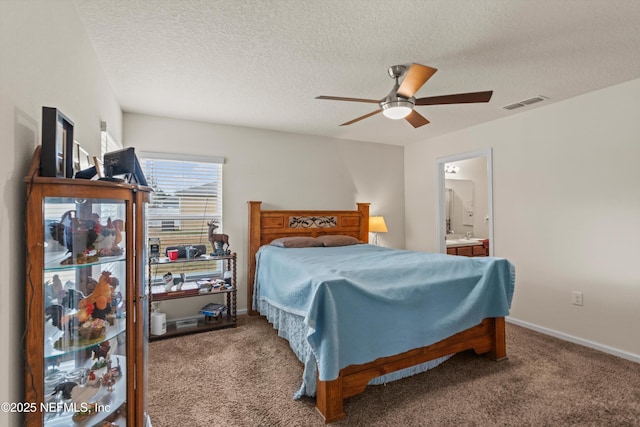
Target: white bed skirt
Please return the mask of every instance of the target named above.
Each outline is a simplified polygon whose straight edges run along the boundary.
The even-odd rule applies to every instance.
[[[303,396],[315,397],[316,393],[316,379],[317,373],[316,358],[306,339],[308,327],[304,322],[304,317],[284,311],[273,306],[264,301],[258,301],[258,311],[265,316],[277,331],[279,336],[287,340],[294,353],[304,365],[303,380],[301,387],[294,395],[294,399],[299,399]],[[371,380],[368,385],[379,385],[424,372],[437,366],[449,359],[453,355],[449,355],[378,377]]]

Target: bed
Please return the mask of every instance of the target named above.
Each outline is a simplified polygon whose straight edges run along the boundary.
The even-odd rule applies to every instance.
[[[344,418],[343,399],[362,392],[368,384],[395,380],[436,366],[458,351],[472,350],[498,361],[506,358],[504,317],[509,313],[515,279],[513,267],[507,260],[499,258],[471,258],[389,249],[368,244],[369,203],[358,203],[355,211],[303,210],[261,210],[261,202],[251,201],[249,205],[248,289],[249,315],[263,314],[290,344],[293,351],[304,364],[302,385],[296,396],[315,395],[317,410],[327,423]],[[290,241],[293,236],[298,239],[308,238],[309,247],[282,248],[269,244],[277,239]],[[330,245],[337,240],[334,236],[349,236],[364,243]],[[319,239],[327,239],[324,244],[317,246]]]

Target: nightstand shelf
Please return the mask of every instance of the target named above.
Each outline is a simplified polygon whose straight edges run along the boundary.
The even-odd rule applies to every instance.
[[[150,303],[156,301],[166,301],[184,298],[201,297],[216,295],[223,295],[226,312],[216,319],[209,316],[197,315],[197,325],[190,327],[177,327],[175,321],[167,320],[166,333],[159,335],[148,334],[150,341],[183,335],[237,326],[237,311],[236,252],[229,255],[203,255],[195,258],[171,260],[162,257],[149,260],[149,278],[153,277],[152,268],[171,268],[174,280],[180,273],[184,274],[185,281],[178,286],[173,287],[167,291],[164,284],[151,284],[149,288]],[[182,272],[190,267],[198,267],[193,263],[203,263],[206,262],[222,262],[222,273],[203,279],[199,273],[197,278],[193,279],[194,273]],[[227,275],[228,277],[225,284],[219,285]]]

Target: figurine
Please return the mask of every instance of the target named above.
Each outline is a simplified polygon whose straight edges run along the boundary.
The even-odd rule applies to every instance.
[[[101,359],[99,358],[107,359],[109,352],[111,348],[109,341],[106,341],[102,343],[93,347],[92,350],[93,354],[92,355],[92,359],[97,360]]]
[[[52,297],[60,302],[61,302],[64,297],[66,293],[63,287],[63,286],[62,282],[57,274],[55,274],[52,279],[51,286],[50,284],[52,291]]]
[[[97,377],[94,371],[95,370],[90,370],[88,378],[86,384],[89,387],[99,387],[100,385],[101,380]]]
[[[103,271],[93,292],[86,297],[79,301],[78,306],[79,311],[77,312],[78,320],[82,323],[88,320],[91,316],[95,318],[105,319],[107,314],[111,312],[112,291],[111,282],[111,273],[107,271]]]
[[[115,379],[112,374],[112,373],[108,371],[103,374],[102,379],[102,385],[107,387],[108,392],[109,391],[113,391],[113,386],[115,383]]]
[[[218,227],[217,220],[212,220],[211,222],[207,223],[208,227],[208,241],[212,244],[213,250],[212,255],[226,255],[230,253],[229,249],[229,237],[227,234],[223,234],[215,233],[215,231]]]
[[[78,324],[77,318],[72,315],[65,315],[65,310],[63,306],[59,304],[53,304],[45,308],[45,320],[51,320],[52,324],[59,329],[71,333]]]
[[[112,220],[109,217],[106,225],[102,225],[98,214],[94,213],[87,219],[80,219],[75,210],[69,210],[62,215],[61,221],[48,224],[50,237],[61,245],[67,248],[68,253],[76,254],[76,257],[82,254],[87,254],[94,249],[96,256],[107,256],[120,255],[124,252],[118,245],[123,239],[122,233],[124,226],[124,220]],[[63,265],[77,263],[84,263],[76,261],[73,256],[63,261]],[[91,261],[84,262],[95,262],[92,258]]]
[[[113,378],[117,378],[121,376],[122,372],[120,362],[119,357],[116,357],[117,365],[116,367],[110,368],[107,370],[112,373]]]
[[[74,387],[78,386],[79,385],[75,382],[70,381],[68,382],[64,382],[57,385],[56,386],[52,394],[52,396],[56,395],[56,394],[61,392],[64,399],[69,399],[71,398],[71,394]]]
[[[93,246],[99,256],[109,256],[120,255],[123,251],[118,245],[122,240],[122,233],[121,229],[123,226],[123,220],[116,220],[112,221],[111,218],[107,218],[107,226],[103,226],[97,222],[95,227],[99,229],[99,234]]]
[[[174,284],[173,277],[171,272],[167,272],[167,273],[163,275],[163,280],[165,284],[165,292],[170,292]]]
[[[82,292],[74,289],[68,289],[65,296],[62,298],[61,302],[64,307],[68,309],[77,309],[79,302],[86,296]]]
[[[92,247],[98,236],[98,234],[92,225],[85,224],[78,218],[75,210],[70,210],[64,213],[59,223],[53,223],[49,225],[51,237],[61,245],[67,248],[69,254],[74,252],[73,244],[74,242],[74,235],[77,235],[81,233],[86,233],[85,243],[86,241],[85,248],[76,248],[75,252],[84,252],[88,247]]]

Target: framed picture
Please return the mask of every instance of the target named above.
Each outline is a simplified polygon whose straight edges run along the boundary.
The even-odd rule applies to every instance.
[[[47,107],[43,107],[42,118],[42,137],[41,160],[41,176],[50,177],[73,178],[74,171],[73,156],[74,158],[73,122],[61,112],[55,108]]]
[[[96,169],[96,172],[99,178],[103,178],[104,177],[103,168],[103,162],[95,156],[93,158],[93,162]]]
[[[92,161],[87,151],[82,148],[78,141],[74,141],[73,152],[73,167],[74,173],[77,173],[88,168],[92,166]]]
[[[74,174],[80,171],[80,150],[81,148],[79,142],[75,141],[74,140],[73,151],[73,166]]]
[[[93,166],[91,157],[90,157],[88,152],[86,151],[81,147],[79,147],[79,162],[80,170],[83,170]]]

